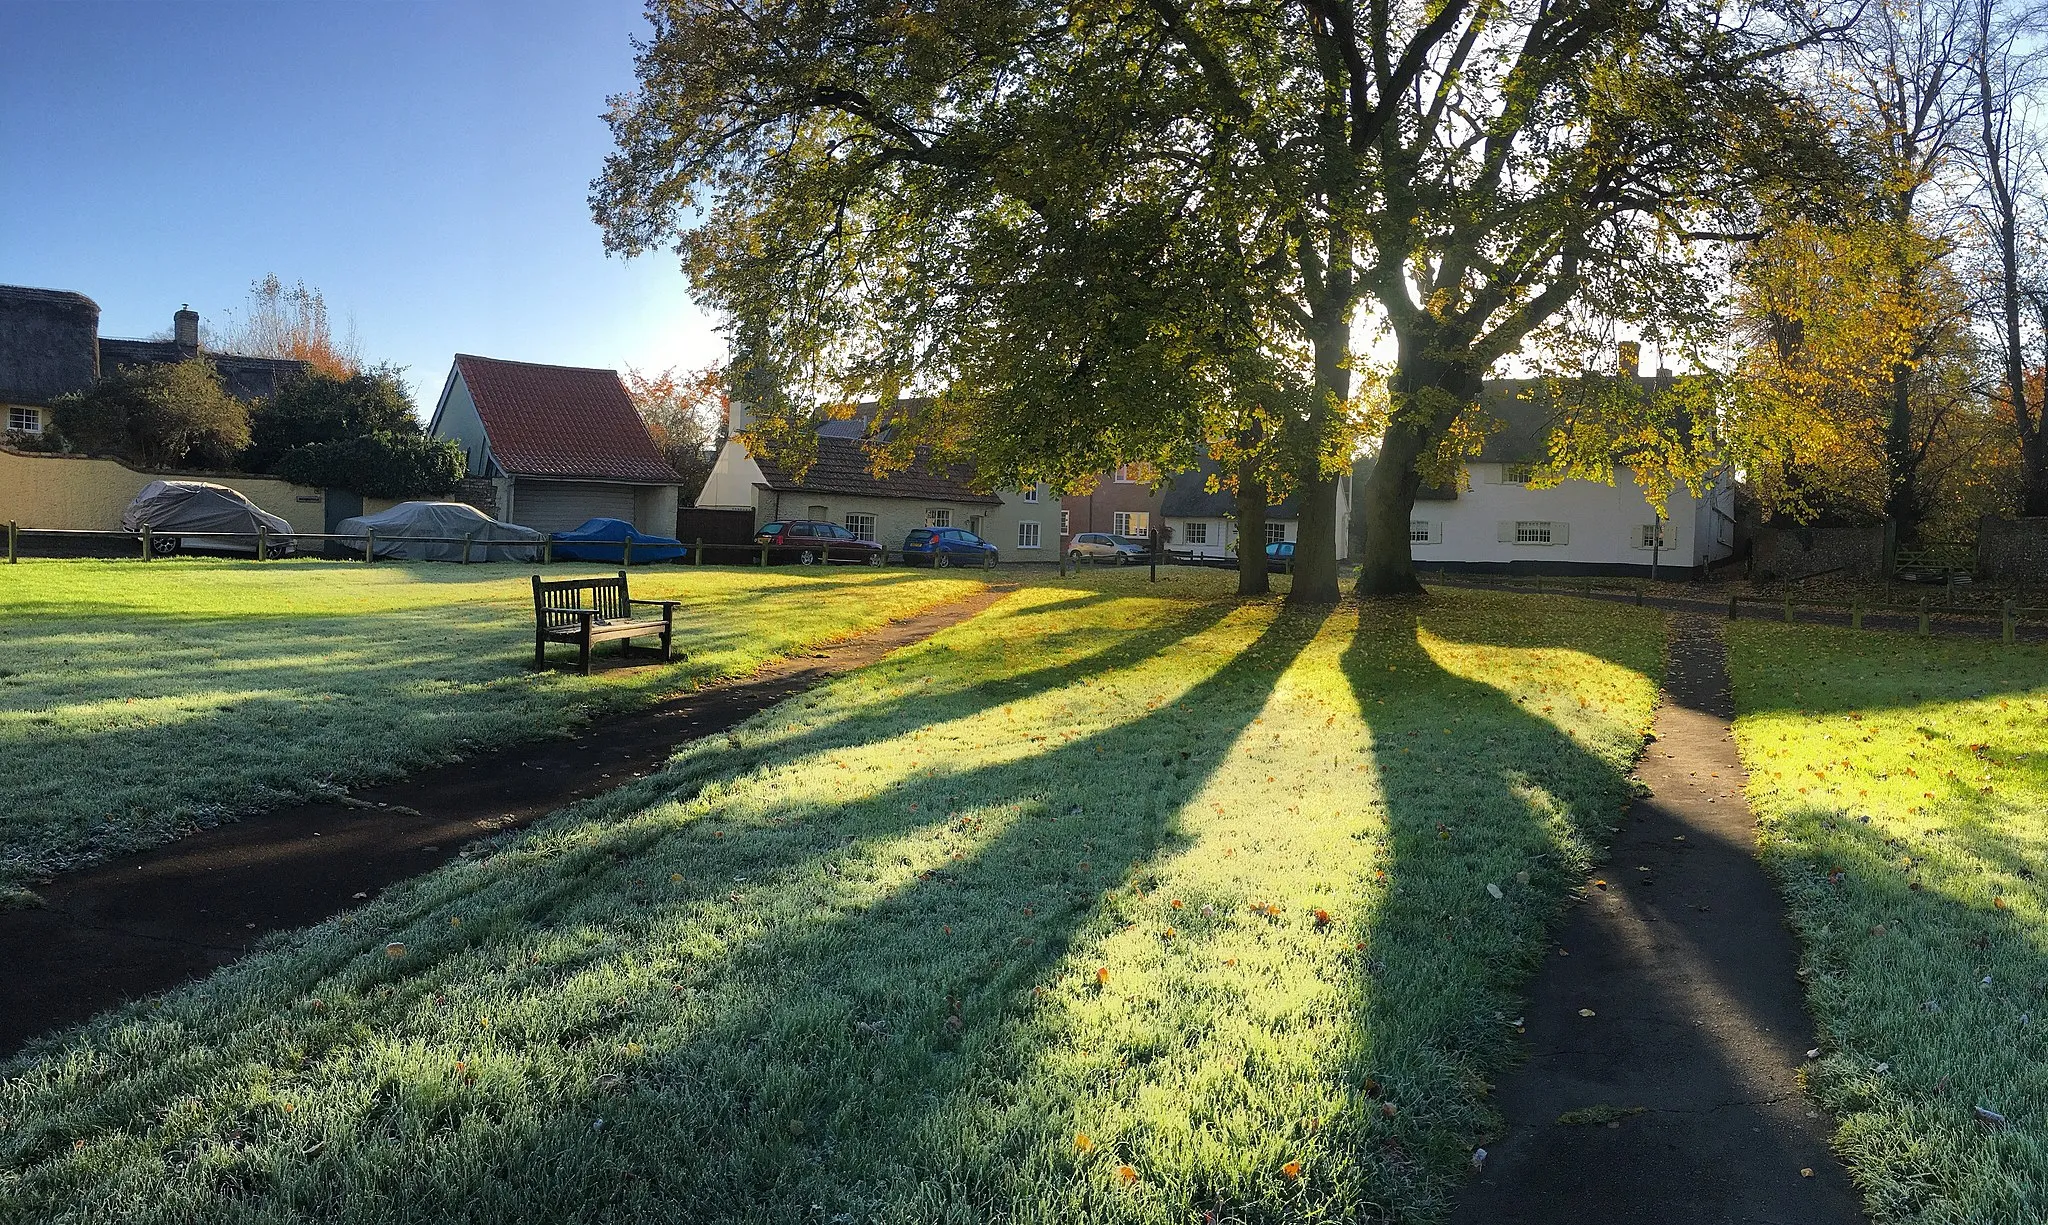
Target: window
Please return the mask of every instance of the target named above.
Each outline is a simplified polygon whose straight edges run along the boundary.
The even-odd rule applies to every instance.
[[[1114,482],[1119,483],[1139,483],[1137,479],[1133,474],[1131,465],[1123,465],[1116,468],[1114,474]]]
[[[1018,529],[1018,548],[1023,549],[1036,549],[1041,547],[1040,536],[1040,524],[1035,521],[1019,522]]]
[[[1149,512],[1116,512],[1113,516],[1112,534],[1123,536],[1141,536],[1149,529]]]
[[[845,517],[844,526],[850,534],[857,539],[872,542],[876,540],[876,523],[874,514],[848,513]]]
[[[950,510],[946,508],[928,508],[926,514],[926,525],[932,527],[950,527]]]
[[[1203,545],[1208,544],[1208,523],[1199,521],[1195,521],[1185,525],[1186,540],[1188,544]]]
[[[38,434],[42,432],[41,409],[24,406],[10,406],[8,410],[7,429],[12,432]]]
[[[1663,525],[1658,522],[1639,526],[1637,547],[1645,549],[1660,549],[1668,546],[1664,536]]]
[[[1268,544],[1281,543],[1286,540],[1286,526],[1285,522],[1269,521],[1264,526],[1264,542]]]
[[[1502,465],[1502,483],[1528,485],[1534,479],[1535,465],[1527,463],[1509,463]]]
[[[1062,509],[1060,522],[1061,534],[1064,537],[1071,535],[1070,512]]]
[[[1022,501],[1026,503],[1030,503],[1034,504],[1040,502],[1040,492],[1038,486],[1034,486],[1024,490],[1022,494]]]
[[[1541,521],[1517,521],[1514,530],[1514,542],[1518,544],[1551,544],[1553,537],[1552,523]]]
[[[1411,520],[1409,528],[1411,543],[1431,543],[1434,539],[1431,523],[1427,521]]]

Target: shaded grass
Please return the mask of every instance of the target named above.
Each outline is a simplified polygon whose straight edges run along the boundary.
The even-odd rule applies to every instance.
[[[365,566],[310,561],[267,563],[196,560],[153,563],[85,561],[25,563],[0,572],[0,893],[40,875],[165,841],[228,816],[403,773],[472,752],[567,730],[596,713],[630,707],[979,589],[979,581],[900,572],[654,568],[632,575],[636,596],[682,599],[676,644],[688,661],[624,667],[604,648],[593,676],[531,672],[530,566]],[[550,576],[605,573],[602,567],[555,567]]]
[[[2048,900],[2041,878],[2048,862],[2048,650],[1741,622],[1730,629],[1730,657],[1740,717],[1736,724],[1766,861],[1781,880],[1804,945],[1809,1000],[1821,1027],[1824,1055],[1807,1070],[1809,1087],[1842,1120],[1837,1142],[1878,1221],[2028,1223],[2048,1219]],[[1979,1107],[2004,1116],[2003,1126],[1978,1117]]]
[[[1439,1211],[1487,1117],[1484,1078],[1506,1053],[1512,991],[1627,790],[1623,773],[1647,726],[1662,638],[1654,616],[1593,604],[1549,625],[1560,603],[1456,592],[1414,617],[1303,614],[1221,600],[1229,575],[1179,581],[1171,599],[1116,575],[1034,583],[984,615],[680,753],[662,773],[581,805],[192,986],[106,1016],[0,1066],[0,1212],[47,1220],[946,1221],[1421,1220]]]

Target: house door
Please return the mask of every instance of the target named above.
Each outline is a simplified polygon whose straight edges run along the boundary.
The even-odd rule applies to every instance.
[[[362,515],[364,508],[363,497],[359,494],[344,490],[331,488],[324,491],[324,533],[336,534],[342,520]]]

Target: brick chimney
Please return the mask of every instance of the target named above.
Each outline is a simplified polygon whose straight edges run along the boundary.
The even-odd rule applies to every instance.
[[[1625,377],[1641,377],[1641,367],[1640,344],[1636,341],[1621,341],[1617,345],[1619,373]]]
[[[199,337],[198,333],[199,315],[186,304],[174,314],[173,340],[181,348],[196,352],[199,346]]]

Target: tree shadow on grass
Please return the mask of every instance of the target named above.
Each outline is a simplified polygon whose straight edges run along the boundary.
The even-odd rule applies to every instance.
[[[308,932],[295,955],[263,957],[88,1031],[138,1070],[120,1084],[77,1080],[77,1060],[17,1061],[12,1100],[24,1121],[5,1144],[23,1204],[80,1192],[84,1206],[173,1205],[164,1215],[450,1220],[799,1219],[842,1211],[902,1220],[981,1219],[1030,1194],[1069,1121],[996,1105],[1060,1029],[1051,972],[1069,948],[1116,926],[1108,895],[1176,845],[1176,821],[1315,631],[1316,621],[1287,613],[1186,691],[1128,718],[1111,717],[1117,673],[1095,678],[1094,726],[1064,744],[1025,744],[996,760],[874,779],[833,759],[872,743],[886,721],[865,719],[807,744],[806,773],[711,782],[683,809],[626,810],[690,779],[654,780],[535,830],[489,861],[431,875],[365,915]],[[902,694],[898,735],[991,734],[986,697],[968,690],[929,707]],[[132,1127],[170,1145],[150,1124],[196,1093],[221,1104],[176,1143],[175,1172],[117,1137]],[[1127,656],[1131,668],[1216,624],[1217,609],[1196,605]],[[407,939],[404,958],[375,955],[388,933]],[[972,1136],[947,1131],[966,1117],[1001,1126]],[[1051,669],[1042,685],[1079,684],[1071,670]],[[58,1104],[85,1091],[87,1113]]]

